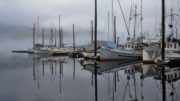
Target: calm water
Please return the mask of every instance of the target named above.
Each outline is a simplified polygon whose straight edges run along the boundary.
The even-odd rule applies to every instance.
[[[75,59],[67,57],[47,57],[34,55],[11,53],[14,48],[18,48],[22,49],[28,46],[22,46],[23,43],[19,41],[10,41],[3,43],[0,55],[1,55],[0,64],[0,101],[97,101],[131,101],[136,99],[139,101],[162,101],[162,86],[161,81],[159,78],[160,72],[155,65],[144,65],[138,61],[116,61],[95,63],[89,60],[84,61],[83,59]],[[174,82],[166,82],[166,91],[168,101],[176,100],[174,101],[180,101],[180,87],[179,76]],[[166,74],[176,72],[178,76],[180,72],[179,68],[169,69],[166,70]],[[8,42],[12,46],[6,46]],[[172,96],[169,94],[173,92],[175,94]],[[16,44],[22,44],[19,46]]]

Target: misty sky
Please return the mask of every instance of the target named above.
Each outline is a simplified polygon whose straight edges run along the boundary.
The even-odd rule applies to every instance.
[[[1,25],[12,26],[27,26],[32,27],[33,22],[37,23],[37,16],[39,16],[40,20],[40,28],[42,27],[49,28],[53,26],[58,27],[58,16],[60,13],[61,17],[61,24],[64,28],[64,29],[73,27],[72,26],[72,24],[75,24],[75,28],[85,29],[90,30],[90,21],[94,19],[94,0],[0,0],[0,13],[1,11],[0,18],[0,23]],[[143,32],[148,32],[153,35],[155,28],[155,22],[156,20],[157,30],[160,26],[161,16],[161,0],[142,0],[143,2]],[[110,32],[112,32],[111,9],[111,0],[97,0],[98,2],[98,30],[107,33],[108,27],[108,10],[110,13]],[[117,23],[117,35],[120,36],[126,36],[126,31],[124,22],[119,8],[118,1],[119,0],[114,0],[114,15],[116,15]],[[179,0],[166,0],[166,13],[168,14],[171,8],[175,9],[173,13],[179,13],[180,15],[180,11]],[[120,0],[127,22],[128,21],[130,13],[131,0]],[[140,1],[141,0],[133,0],[137,5],[137,11],[140,16]],[[139,15],[137,18],[137,32],[140,31],[140,17]],[[178,27],[180,24],[178,23],[177,23]],[[133,20],[131,22],[133,25]]]

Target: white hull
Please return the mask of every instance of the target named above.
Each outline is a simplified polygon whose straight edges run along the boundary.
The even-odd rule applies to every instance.
[[[82,52],[83,57],[86,58],[95,58],[94,53],[95,52]],[[97,57],[101,56],[100,55],[99,51],[98,53],[97,51]]]
[[[144,44],[146,45],[143,50],[143,62],[146,63],[153,63],[159,61],[157,60],[161,60],[162,55],[161,54],[161,44],[160,40],[144,40]],[[171,59],[178,58],[180,58],[180,48],[179,43],[175,42],[167,41],[165,43],[165,60],[167,61]]]
[[[77,51],[72,50],[74,49],[62,48],[54,48],[53,50],[52,48],[51,55],[66,55],[71,54],[77,52]]]
[[[146,63],[153,63],[159,61],[157,60],[161,60],[161,48],[155,48],[157,49],[150,47],[146,47],[148,48],[143,49],[143,62]],[[180,53],[179,55],[176,51],[170,50],[165,49],[165,59],[167,60],[176,58],[180,58]]]
[[[100,50],[100,60],[104,61],[109,60],[115,60],[130,59],[140,59],[142,56],[141,52],[135,51],[124,49],[111,49],[102,47]]]
[[[37,48],[33,49],[29,49],[29,51],[35,54],[50,54],[51,50],[52,49],[46,48]]]

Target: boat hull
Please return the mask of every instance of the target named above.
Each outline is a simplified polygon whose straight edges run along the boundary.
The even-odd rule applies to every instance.
[[[157,48],[153,47],[148,47],[144,49],[143,50],[143,63],[148,64],[154,63],[158,61],[159,59],[160,61],[162,56],[161,53],[161,48],[157,47],[159,48],[155,47]],[[178,58],[180,58],[180,53],[179,55],[176,51],[170,50],[165,49],[165,60],[173,59]]]
[[[100,50],[100,60],[103,61],[118,60],[130,59],[128,60],[132,59],[141,59],[142,55],[141,52],[130,51],[125,49],[111,49],[102,47]]]
[[[94,52],[82,52],[83,57],[86,59],[94,59],[95,57]],[[100,55],[99,51],[98,53],[97,51],[97,57],[101,56]]]
[[[30,52],[36,54],[50,54],[51,50],[49,49],[45,49],[37,48],[39,49],[34,48],[36,49],[29,49]]]

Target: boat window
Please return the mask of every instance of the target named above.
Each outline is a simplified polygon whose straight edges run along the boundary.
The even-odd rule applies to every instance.
[[[170,48],[172,48],[172,44],[170,44]]]
[[[169,48],[169,44],[167,42],[166,46],[167,44],[167,48]]]
[[[173,76],[171,73],[171,78],[172,80]]]
[[[170,75],[168,75],[168,79],[170,79]]]
[[[177,78],[177,73],[175,73],[175,78]]]
[[[125,45],[125,48],[127,48],[127,45]]]
[[[176,44],[174,44],[174,48],[176,48]]]

